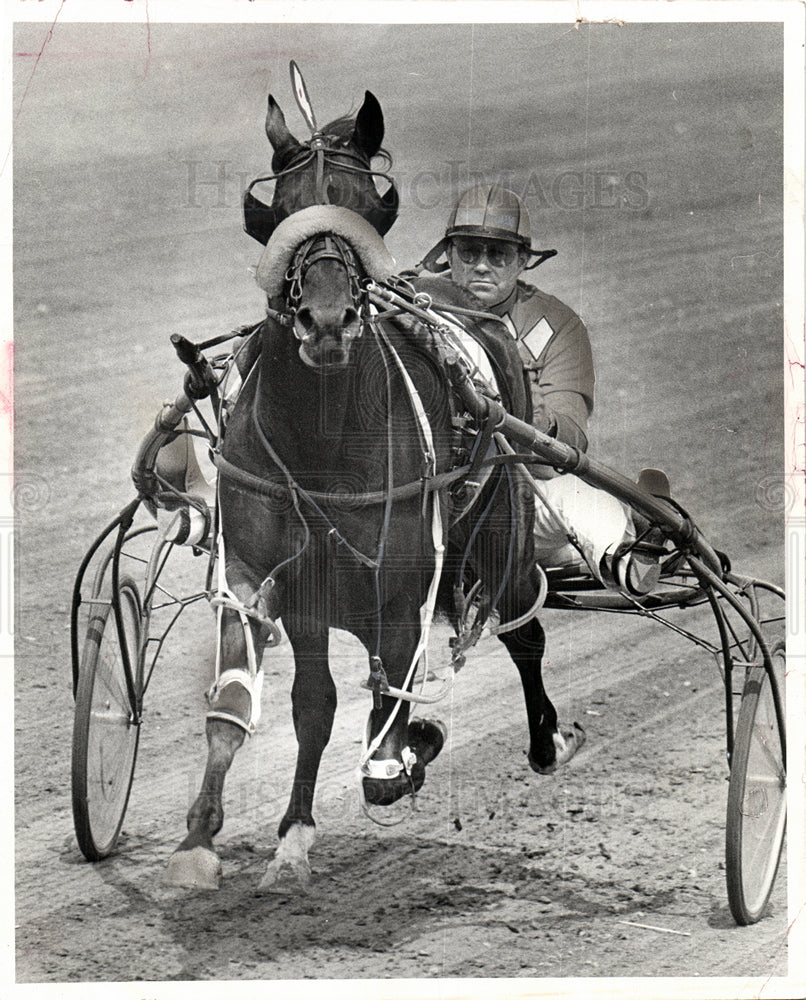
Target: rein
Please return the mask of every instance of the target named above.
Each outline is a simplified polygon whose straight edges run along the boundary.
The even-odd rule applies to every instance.
[[[287,490],[292,495],[297,512],[306,530],[306,545],[309,535],[308,526],[298,506],[298,500],[304,500],[323,518],[330,528],[330,533],[346,546],[359,562],[370,568],[378,568],[378,560],[365,555],[348,542],[318,503],[317,499],[328,498],[329,494],[315,494],[310,491],[306,491],[294,478],[291,472],[279,456],[266,435],[260,423],[257,411],[257,394],[255,394],[252,410],[252,419],[260,441],[270,458],[277,466],[286,478]],[[386,494],[381,494],[384,499]]]
[[[219,473],[258,495],[279,499],[287,497],[290,491],[325,516],[319,505],[333,503],[341,506],[370,506],[390,501],[402,501],[420,494],[442,490],[470,474],[488,468],[513,465],[546,464],[533,453],[524,454],[512,453],[488,456],[443,472],[383,490],[360,493],[338,493],[307,490],[299,484],[274,450],[260,426],[255,412],[254,420],[265,449],[285,478],[285,483],[270,480],[252,473],[226,460],[218,449],[213,453],[212,460]],[[420,295],[410,302],[398,294],[395,288],[382,288],[375,282],[362,290],[354,255],[347,241],[330,233],[307,241],[299,248],[287,275],[291,297],[304,276],[304,272],[315,260],[325,256],[338,257],[336,253],[344,248],[349,251],[349,259],[341,258],[351,277],[351,285],[358,296],[356,303],[363,318],[362,332],[367,324],[378,334],[381,319],[405,313],[427,324],[437,336],[449,333],[441,316],[430,311],[432,304],[428,295]],[[283,327],[294,327],[294,310],[283,312],[269,308],[268,317]],[[394,309],[379,315],[370,316],[368,302],[375,299],[387,306],[393,303]],[[312,244],[324,238],[336,241],[335,245],[311,255]],[[495,432],[499,429],[492,412],[486,417],[491,425],[488,431]],[[456,312],[468,312],[481,317],[488,314],[452,308]],[[353,267],[356,275],[355,285],[352,280]]]

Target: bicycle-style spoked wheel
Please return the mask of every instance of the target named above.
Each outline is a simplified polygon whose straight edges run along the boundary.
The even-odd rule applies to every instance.
[[[111,604],[97,604],[90,617],[80,665],[75,711],[72,758],[72,787],[74,826],[81,851],[88,860],[97,861],[109,855],[117,841],[129,799],[139,739],[139,718],[129,696],[115,614]],[[140,682],[137,669],[141,632],[141,604],[136,584],[125,576],[119,583],[119,597],[123,630],[136,693]]]
[[[785,735],[777,720],[770,681],[763,665],[750,668],[745,684],[738,719],[731,763],[726,830],[726,870],[729,905],[734,918],[739,925],[753,924],[763,916],[773,888],[785,836],[786,818]],[[782,640],[771,647],[771,659],[783,701],[785,669],[785,648]]]

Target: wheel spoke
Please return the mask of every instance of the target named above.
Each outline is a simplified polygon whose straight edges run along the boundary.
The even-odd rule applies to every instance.
[[[96,679],[96,688],[101,687],[106,691],[110,700],[119,705],[128,705],[128,697],[123,679],[122,661],[118,660],[113,661],[111,657],[105,656],[103,660],[103,670],[99,670]],[[102,692],[98,692],[96,696],[99,701],[103,698]]]
[[[754,749],[760,752],[754,756],[754,762],[759,763],[766,761],[770,766],[771,771],[782,778],[784,774],[780,752],[780,743],[777,737],[777,725],[775,728],[766,724],[762,725],[757,722],[753,729],[753,735],[751,749],[751,756]]]

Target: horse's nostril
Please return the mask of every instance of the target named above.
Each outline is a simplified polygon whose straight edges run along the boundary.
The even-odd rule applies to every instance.
[[[302,307],[297,312],[294,318],[294,327],[297,337],[302,340],[309,338],[314,329],[315,321],[310,309],[306,307]]]
[[[358,326],[360,319],[358,311],[352,307],[346,307],[342,316],[342,329],[346,331]]]

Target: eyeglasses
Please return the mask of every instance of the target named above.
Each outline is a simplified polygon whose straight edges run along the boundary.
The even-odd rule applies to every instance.
[[[484,256],[491,267],[499,269],[511,266],[518,257],[518,249],[514,244],[502,241],[453,239],[453,245],[460,260],[467,265],[476,265]]]

